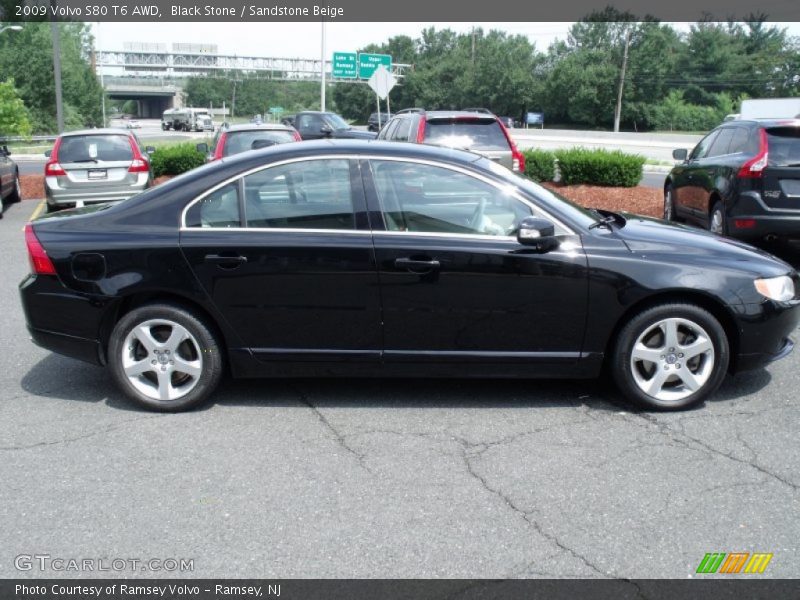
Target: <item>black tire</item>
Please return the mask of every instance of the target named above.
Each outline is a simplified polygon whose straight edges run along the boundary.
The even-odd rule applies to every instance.
[[[664,209],[663,220],[671,222],[676,222],[680,219],[677,218],[674,201],[675,198],[673,186],[670,184],[665,187],[664,192]]]
[[[108,360],[113,377],[117,384],[131,400],[146,408],[166,412],[176,412],[193,408],[207,400],[219,384],[224,367],[221,347],[212,330],[202,319],[185,307],[169,303],[153,303],[136,308],[122,317],[112,332],[109,345]]]
[[[723,327],[711,313],[693,304],[665,303],[645,310],[634,316],[619,332],[610,362],[613,379],[628,400],[648,410],[681,410],[700,404],[718,389],[724,379],[730,359],[729,343]],[[668,338],[669,331],[675,332]],[[643,355],[654,360],[649,361]]]
[[[21,201],[21,188],[18,170],[17,172],[15,172],[14,186],[11,193],[9,197],[9,203],[17,203]]]
[[[718,200],[713,205],[709,215],[708,230],[720,235],[728,235],[728,231],[726,223],[724,206],[722,202]],[[715,223],[719,222],[719,229],[715,228]],[[714,220],[718,218],[718,222]]]

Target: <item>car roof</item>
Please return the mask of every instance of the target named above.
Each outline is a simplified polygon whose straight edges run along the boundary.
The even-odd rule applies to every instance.
[[[444,119],[469,117],[482,120],[496,120],[497,118],[494,114],[481,112],[461,110],[452,110],[450,111],[443,110],[439,111],[429,111],[425,112],[426,120],[437,119]]]
[[[758,125],[764,127],[783,127],[787,126],[794,127],[800,127],[800,118],[753,118],[749,119],[734,119],[723,122],[719,127],[733,127],[738,124],[753,125]]]
[[[131,134],[128,130],[121,128],[89,128],[91,129],[86,129],[64,132],[59,135],[62,137],[80,136],[91,135],[107,135],[111,134],[116,135],[123,135],[127,136]]]
[[[379,140],[333,139],[324,139],[292,144],[280,144],[223,158],[220,162],[232,166],[253,161],[263,165],[263,158],[268,155],[282,155],[286,158],[312,157],[327,154],[346,154],[355,153],[389,158],[396,157],[438,160],[454,163],[470,164],[482,159],[482,155],[468,151],[432,145],[390,142]]]
[[[246,124],[235,124],[224,128],[224,132],[250,131],[267,130],[294,131],[292,127],[279,123],[248,123]]]

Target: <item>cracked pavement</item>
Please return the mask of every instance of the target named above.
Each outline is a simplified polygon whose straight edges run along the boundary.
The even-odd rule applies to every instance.
[[[4,349],[0,411],[0,577],[79,576],[74,573],[16,572],[15,555],[43,553],[66,558],[194,558],[194,577],[342,577],[525,578],[530,577],[689,578],[706,552],[773,552],[765,577],[800,577],[800,467],[799,354],[762,370],[728,379],[717,396],[697,410],[681,413],[640,413],[619,402],[613,387],[601,381],[301,380],[224,381],[211,407],[187,414],[163,415],[137,410],[118,393],[103,369],[48,353],[29,343],[15,287],[28,268],[21,228],[34,203],[11,206],[0,226],[3,282],[0,334]]]

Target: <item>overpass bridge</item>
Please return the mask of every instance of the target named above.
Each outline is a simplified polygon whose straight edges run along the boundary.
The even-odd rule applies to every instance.
[[[169,50],[166,44],[152,43],[126,43],[122,51],[96,50],[92,60],[102,74],[103,85],[110,98],[137,101],[140,117],[159,118],[165,109],[183,106],[182,90],[188,77],[204,76],[217,77],[253,78],[288,81],[320,82],[324,62],[320,59],[243,56],[218,53],[215,45],[174,43]],[[413,66],[406,64],[392,64],[392,72],[400,81]],[[341,83],[356,83],[360,80],[337,79],[333,80],[331,76],[331,61],[324,60],[326,80]]]

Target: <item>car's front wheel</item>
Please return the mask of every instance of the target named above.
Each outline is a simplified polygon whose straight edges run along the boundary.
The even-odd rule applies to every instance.
[[[111,371],[116,382],[129,398],[148,408],[165,411],[185,410],[206,401],[221,380],[223,360],[219,343],[212,331],[204,321],[184,307],[166,303],[144,305],[135,309],[121,318],[112,332],[108,354]]]
[[[667,221],[677,221],[675,210],[674,201],[674,190],[672,186],[668,185],[664,191],[664,212],[663,219]]]
[[[13,187],[9,199],[10,203],[15,203],[20,202],[22,198],[21,185],[18,171],[15,175]]]
[[[612,358],[612,374],[618,386],[628,399],[647,409],[668,410],[684,409],[700,403],[717,390],[725,376],[729,361],[729,343],[723,327],[711,313],[696,305],[679,303],[665,303],[643,311],[632,318],[620,331]]]

